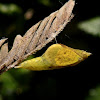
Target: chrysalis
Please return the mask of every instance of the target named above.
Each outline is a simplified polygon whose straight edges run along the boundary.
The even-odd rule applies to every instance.
[[[20,64],[19,65],[19,66],[14,67],[17,68],[23,68],[32,70],[37,71],[46,70],[59,69],[64,67],[73,66],[79,63],[90,56],[92,54],[83,50],[75,49],[69,47],[62,44],[54,44],[50,46],[42,56],[34,58],[30,60],[25,61]]]

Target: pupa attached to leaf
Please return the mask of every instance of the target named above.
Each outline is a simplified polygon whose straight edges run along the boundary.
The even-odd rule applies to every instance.
[[[17,68],[23,68],[32,70],[37,71],[46,70],[59,69],[64,67],[73,66],[79,63],[90,56],[92,54],[83,50],[75,49],[74,49],[62,44],[54,44],[50,46],[42,56],[34,58],[30,60],[25,61],[20,64],[19,65],[19,66],[14,67]]]

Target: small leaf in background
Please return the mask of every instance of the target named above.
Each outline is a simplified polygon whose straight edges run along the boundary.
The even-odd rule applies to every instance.
[[[100,100],[100,86],[95,87],[97,88],[91,89],[90,88],[89,95],[85,100]]]
[[[0,83],[3,83],[1,84],[2,88],[0,90],[1,90],[0,93],[10,95],[14,93],[17,86],[18,85],[17,82],[11,74],[7,72],[8,73],[4,73],[1,77],[0,75]]]
[[[46,6],[51,6],[52,4],[53,3],[49,0],[38,0],[38,2]]]
[[[78,25],[79,29],[81,29],[82,31],[86,31],[85,32],[95,36],[99,36],[100,38],[100,17],[96,17],[91,19],[90,19],[79,23]]]
[[[13,15],[15,13],[21,13],[22,11],[20,7],[14,4],[4,4],[0,3],[0,13],[2,13],[8,15]]]
[[[28,9],[24,15],[25,20],[29,20],[33,17],[34,13],[34,11],[31,7],[30,9]]]
[[[19,95],[26,91],[29,91],[27,90],[31,87],[28,85],[26,85],[30,83],[30,81],[31,75],[29,70],[25,69],[19,69],[15,71],[13,68],[12,70],[11,70],[8,72],[6,72],[0,76],[0,100],[6,100],[4,99],[5,97],[10,99],[6,99],[8,100],[14,100],[14,96],[17,95]],[[23,76],[23,81],[22,79]]]

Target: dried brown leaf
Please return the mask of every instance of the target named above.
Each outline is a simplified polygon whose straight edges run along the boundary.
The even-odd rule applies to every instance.
[[[0,48],[1,46],[7,39],[6,37],[5,39],[1,39],[0,42]]]
[[[7,56],[8,52],[8,43],[6,43],[1,47],[0,54],[0,61]]]
[[[66,4],[57,11],[54,12],[47,17],[45,18],[44,19],[33,26],[27,31],[23,37],[19,35],[17,35],[14,41],[12,49],[11,49],[8,54],[8,52],[2,49],[1,50],[3,56],[4,52],[5,54],[2,59],[1,55],[0,57],[1,61],[0,62],[0,68],[1,72],[7,71],[8,70],[12,68],[20,63],[30,55],[34,54],[35,53],[39,50],[43,48],[46,44],[53,40],[64,28],[68,22],[72,19],[73,16],[72,11],[75,4],[75,1],[73,0],[69,0]],[[1,45],[5,42],[6,38],[5,40],[0,40],[0,45]],[[8,45],[6,44],[4,44],[4,47],[2,45],[2,48],[7,48],[8,48]]]

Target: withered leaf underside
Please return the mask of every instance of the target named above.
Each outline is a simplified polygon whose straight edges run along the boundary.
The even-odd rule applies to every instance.
[[[29,56],[36,53],[38,50],[42,49],[45,45],[51,41],[63,30],[67,23],[71,20],[73,16],[72,11],[75,4],[75,1],[73,0],[69,0],[67,3],[58,10],[52,13],[47,17],[43,19],[44,20],[38,22],[38,23],[34,25],[27,31],[23,37],[20,35],[18,35],[16,36],[11,50],[8,53],[8,43],[6,43],[4,42],[8,39],[7,38],[3,39],[0,40],[0,48],[1,46],[0,55],[0,73],[4,72],[12,68],[20,63]]]

